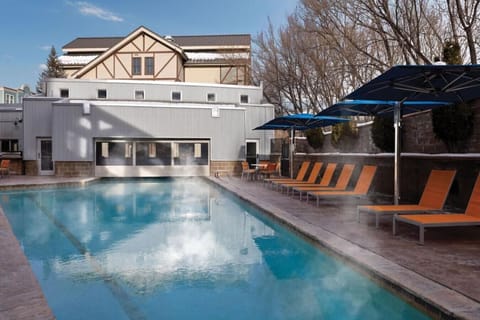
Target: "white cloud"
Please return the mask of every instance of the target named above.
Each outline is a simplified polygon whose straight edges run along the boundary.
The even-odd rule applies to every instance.
[[[116,22],[121,22],[125,20],[116,14],[112,12],[99,7],[91,3],[82,1],[78,1],[74,2],[70,1],[67,1],[67,5],[68,4],[77,8],[79,12],[83,15],[88,16],[92,16],[104,20]]]
[[[47,69],[47,65],[45,64],[40,64],[39,66],[39,70],[42,71]]]
[[[41,50],[48,51],[50,50],[52,46],[50,45],[44,45],[40,47]]]

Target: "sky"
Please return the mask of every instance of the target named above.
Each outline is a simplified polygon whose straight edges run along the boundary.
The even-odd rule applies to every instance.
[[[52,46],[57,50],[57,54],[61,55],[63,46],[78,37],[94,37],[125,36],[140,26],[144,26],[160,35],[200,35],[223,34],[251,34],[252,38],[268,28],[269,19],[276,28],[286,23],[287,16],[293,12],[300,0],[127,0],[91,0],[85,1],[63,0],[49,0],[45,1],[33,0],[0,0],[0,4],[2,8],[0,57],[0,85],[18,89],[22,84],[28,84],[33,91]]]

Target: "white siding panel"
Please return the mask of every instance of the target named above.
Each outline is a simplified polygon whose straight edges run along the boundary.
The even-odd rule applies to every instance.
[[[171,101],[171,91],[182,91],[182,102],[205,102],[207,93],[215,93],[218,102],[224,103],[237,104],[240,102],[240,95],[248,95],[250,104],[260,104],[263,99],[262,87],[249,86],[219,85],[161,81],[97,80],[61,79],[51,79],[48,83],[48,95],[52,97],[59,97],[60,88],[69,88],[69,99],[97,99],[97,89],[106,89],[109,99],[118,100],[132,100],[134,96],[134,90],[144,90],[145,94],[146,100],[157,101]]]
[[[91,114],[82,115],[82,105],[69,105],[55,105],[54,112],[53,156],[55,161],[72,161],[93,160],[93,138],[141,138],[190,139],[194,138],[211,139],[211,160],[236,160],[241,158],[243,153],[241,149],[245,140],[245,110],[241,108],[220,109],[220,118],[213,118],[211,108],[172,108],[129,106],[91,106]]]
[[[52,137],[52,102],[59,99],[30,99],[26,98],[24,101],[24,116],[23,121],[24,131],[23,160],[36,160],[36,143],[37,137]]]
[[[255,128],[274,118],[274,109],[273,105],[267,106],[269,105],[257,106],[251,105],[246,108],[246,139],[259,139],[259,154],[270,154],[270,141],[274,136],[274,130],[252,130]]]

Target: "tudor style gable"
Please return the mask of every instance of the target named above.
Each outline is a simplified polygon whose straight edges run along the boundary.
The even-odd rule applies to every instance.
[[[64,53],[59,60],[68,78],[105,80],[109,79],[122,80],[158,80],[184,82],[225,84],[236,85],[249,85],[251,81],[251,39],[249,34],[225,35],[161,36],[142,26],[138,28],[125,37],[100,37],[78,38],[65,45],[62,49]]]
[[[184,81],[183,63],[186,59],[182,49],[177,46],[173,43],[152,32],[144,27],[140,27],[125,38],[103,53],[92,60],[82,68],[71,74],[70,78],[85,79],[113,79],[152,80]]]

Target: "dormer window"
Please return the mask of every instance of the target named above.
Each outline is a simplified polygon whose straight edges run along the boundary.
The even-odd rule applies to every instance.
[[[141,58],[139,57],[133,57],[132,60],[132,75],[141,75]]]
[[[144,58],[145,66],[145,75],[154,75],[154,58],[152,57],[146,57]]]

